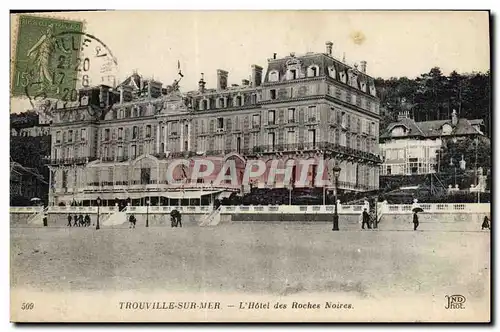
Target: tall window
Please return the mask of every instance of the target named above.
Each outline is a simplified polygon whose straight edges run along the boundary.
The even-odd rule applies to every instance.
[[[151,179],[151,169],[149,168],[141,168],[141,184],[149,184]]]
[[[56,133],[56,143],[60,143],[61,139],[61,133],[62,132],[58,131]]]
[[[147,125],[146,128],[146,137],[149,138],[151,137],[151,125]]]
[[[308,121],[310,122],[314,122],[318,121],[317,112],[316,106],[309,106],[308,109]]]
[[[275,100],[276,98],[276,91],[275,89],[271,89],[270,92],[270,98],[271,100]]]
[[[268,136],[268,145],[274,149],[275,143],[275,133],[269,133]]]
[[[105,129],[104,135],[104,139],[105,141],[109,141],[110,137],[110,129]]]
[[[80,134],[81,138],[81,141],[86,141],[87,137],[86,138],[87,133],[86,135],[86,129],[84,128],[82,129],[81,130],[81,136]]]
[[[259,128],[260,126],[260,115],[258,114],[254,114],[252,117],[252,128]]]
[[[118,128],[118,140],[121,140],[123,137],[123,128]]]
[[[274,110],[270,110],[269,112],[268,110],[268,124],[270,125],[274,125],[275,123],[275,112]]]
[[[295,131],[288,131],[287,134],[287,144],[294,144],[296,143],[295,139],[296,135],[295,136]]]
[[[259,145],[259,133],[252,133],[251,139],[251,143],[252,147],[255,147]]]
[[[289,108],[288,111],[288,123],[294,123],[295,121],[295,109],[293,108]]]
[[[224,130],[224,118],[217,118],[217,128],[219,131]]]
[[[316,145],[316,130],[314,129],[310,129],[312,130],[308,130],[308,142],[312,144],[313,147],[317,146]]]
[[[132,135],[132,139],[137,139],[138,137],[138,127],[136,126],[133,127]]]
[[[62,175],[62,186],[63,188],[67,188],[67,182],[68,172],[67,170],[63,170]]]
[[[123,157],[123,148],[124,147],[120,146],[118,148],[118,156],[119,158]]]
[[[68,141],[70,144],[73,140],[73,130],[69,130],[68,133]]]
[[[239,137],[237,137],[236,145],[236,149],[237,153],[241,153],[241,138]]]
[[[132,145],[131,148],[131,152],[130,154],[132,158],[136,158],[137,156],[137,147],[136,145]]]

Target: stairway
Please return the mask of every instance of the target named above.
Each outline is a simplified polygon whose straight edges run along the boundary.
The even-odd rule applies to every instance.
[[[214,210],[207,214],[203,216],[199,224],[199,226],[203,227],[206,226],[215,226],[219,224],[221,220],[220,211],[221,213],[221,207],[217,208],[219,209]]]
[[[48,211],[48,207],[46,207],[40,211],[36,212],[29,217],[26,224],[34,226],[37,225],[42,226],[43,224],[43,218],[46,212]]]
[[[127,222],[127,219],[126,212],[115,212],[108,215],[107,218],[104,218],[102,224],[104,226],[114,226],[121,225]]]

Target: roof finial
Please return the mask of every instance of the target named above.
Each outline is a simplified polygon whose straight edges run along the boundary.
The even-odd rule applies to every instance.
[[[345,53],[345,52],[343,52],[343,57],[342,61],[344,64],[346,60]]]

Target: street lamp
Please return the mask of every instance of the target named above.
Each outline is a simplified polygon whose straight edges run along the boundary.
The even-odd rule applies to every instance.
[[[335,206],[333,220],[333,226],[332,231],[339,231],[338,220],[339,222],[338,211],[337,193],[338,191],[338,179],[341,169],[336,163],[332,170],[335,179],[335,183],[334,200]]]
[[[146,203],[146,209],[147,207],[146,213],[147,211],[146,216],[146,227],[149,227],[149,210],[150,200],[147,200]]]
[[[97,197],[96,202],[97,200],[97,215],[96,230],[99,230],[100,228],[100,222],[99,224],[100,218],[100,207],[101,201],[100,197]]]

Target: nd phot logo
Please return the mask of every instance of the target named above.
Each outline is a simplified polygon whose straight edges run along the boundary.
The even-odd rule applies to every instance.
[[[452,296],[446,295],[445,297],[447,301],[447,303],[445,307],[445,309],[465,309],[464,303],[466,302],[466,298],[462,295],[450,295]]]

